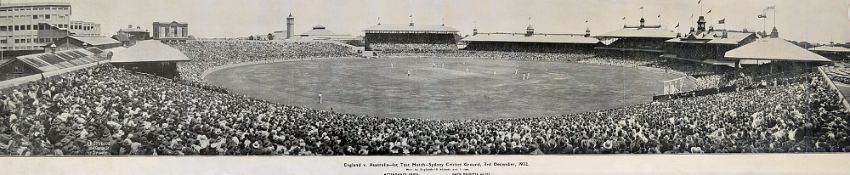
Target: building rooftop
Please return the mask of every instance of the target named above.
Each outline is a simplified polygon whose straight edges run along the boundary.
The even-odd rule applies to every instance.
[[[114,55],[111,61],[113,63],[123,63],[146,62],[168,62],[191,61],[188,57],[178,50],[160,42],[155,40],[147,40],[145,41],[139,41],[136,45],[126,49]]]
[[[850,49],[844,47],[834,46],[821,46],[817,47],[808,49],[811,51],[828,52],[835,52],[846,53],[850,53]]]
[[[769,60],[778,61],[805,62],[827,62],[831,60],[802,48],[783,39],[777,38],[763,38],[765,39],[760,39],[732,50],[725,53],[725,58],[736,59]]]
[[[660,28],[649,28],[645,27],[641,28],[625,27],[625,28],[600,35],[597,37],[612,38],[674,38],[678,35],[672,31],[666,29]]]
[[[453,28],[441,25],[401,25],[385,24],[380,25],[376,25],[365,29],[365,33],[392,33],[405,32],[428,33],[456,33],[459,31]]]
[[[681,38],[674,38],[667,41],[673,43],[696,43],[719,44],[739,44],[747,38],[751,36],[755,36],[755,33],[734,31],[726,31],[726,37],[723,37],[723,30],[716,30],[711,32],[689,33],[685,37]]]
[[[29,2],[13,3],[3,2],[5,3],[0,3],[0,8],[15,7],[23,7],[42,6],[70,6],[71,4],[70,2],[66,1],[59,1],[55,2]]]
[[[601,42],[596,38],[590,37],[586,37],[580,34],[540,34],[536,33],[527,37],[524,33],[479,33],[479,34],[467,37],[461,40],[463,41],[474,42],[509,42],[532,43],[562,43],[585,44],[595,44]]]
[[[71,38],[78,40],[82,42],[87,43],[94,46],[111,44],[115,44],[120,43],[120,42],[116,40],[109,37],[103,36],[71,36]]]
[[[164,24],[175,23],[184,25],[188,25],[188,23],[186,22],[181,22],[174,21],[170,22],[154,22],[154,24]]]
[[[77,49],[73,50],[60,51],[53,53],[45,53],[28,55],[20,56],[16,58],[22,62],[42,72],[46,72],[72,67],[92,63],[102,60],[102,58],[98,57],[93,57],[95,54],[85,49]]]

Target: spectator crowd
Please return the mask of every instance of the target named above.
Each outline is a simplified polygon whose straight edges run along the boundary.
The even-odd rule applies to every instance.
[[[203,72],[219,66],[239,63],[252,62],[272,61],[290,59],[298,59],[318,57],[349,57],[358,56],[349,47],[330,42],[296,42],[264,41],[234,41],[213,40],[209,41],[190,41],[183,43],[172,43],[171,46],[177,48],[193,61],[178,63],[178,70],[181,74],[181,78],[192,81],[201,81]]]
[[[690,98],[677,99],[615,109],[558,116],[529,116],[519,119],[477,120],[429,120],[355,115],[266,102],[238,95],[207,89],[181,81],[140,74],[105,65],[66,74],[6,90],[0,98],[0,123],[0,154],[18,156],[41,155],[427,155],[482,154],[594,154],[631,153],[763,153],[790,152],[850,152],[848,114],[821,78],[813,74],[803,74],[796,83]]]

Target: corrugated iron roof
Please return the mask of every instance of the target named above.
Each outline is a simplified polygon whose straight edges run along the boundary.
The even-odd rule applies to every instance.
[[[445,32],[452,33],[459,32],[456,29],[449,27],[441,25],[412,25],[414,26],[406,25],[381,24],[383,25],[376,25],[363,30],[367,33],[372,33],[395,32]]]
[[[675,38],[677,34],[672,31],[666,29],[660,28],[622,28],[622,29],[606,33],[598,36],[598,37],[619,38]]]
[[[526,36],[525,34],[515,33],[497,33],[493,34],[479,34],[467,37],[461,41],[478,42],[510,42],[533,43],[563,43],[586,44],[595,44],[601,42],[597,39],[592,37],[584,37],[583,35],[567,34],[534,34],[530,36]]]
[[[109,37],[101,36],[71,36],[71,38],[78,40],[82,42],[87,43],[91,45],[96,46],[112,44],[119,44],[120,42]]]
[[[683,38],[674,38],[665,42],[678,43],[697,43],[720,44],[740,44],[744,40],[749,37],[755,35],[754,33],[733,31],[727,31],[727,37],[723,37],[723,31],[714,31],[709,33],[701,33],[697,34],[693,33],[689,34]]]
[[[725,58],[736,59],[771,60],[779,61],[812,62],[831,61],[831,60],[802,48],[783,39],[775,38],[763,38],[729,51],[725,53]]]
[[[178,61],[192,61],[188,57],[178,50],[162,43],[156,40],[148,40],[144,41],[139,41],[136,45],[126,49],[114,55],[111,61],[113,63],[121,63],[144,62],[155,62]]]
[[[814,51],[831,52],[850,52],[850,50],[849,48],[834,46],[821,46],[817,47],[809,49],[809,50]]]
[[[99,57],[91,57],[95,54],[85,49],[77,49],[73,50],[60,51],[55,53],[46,53],[26,55],[17,57],[16,59],[39,70],[39,71],[46,72],[67,68],[95,62],[103,59]]]

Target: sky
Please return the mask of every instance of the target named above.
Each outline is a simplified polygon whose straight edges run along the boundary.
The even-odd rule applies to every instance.
[[[482,32],[523,32],[530,23],[538,33],[584,33],[585,28],[590,28],[592,34],[597,35],[622,28],[623,24],[636,25],[643,15],[648,24],[661,24],[666,28],[684,33],[695,24],[696,17],[705,14],[711,26],[739,30],[746,28],[752,31],[761,31],[765,25],[768,30],[775,24],[782,38],[798,41],[806,41],[818,43],[839,42],[850,42],[850,0],[702,0],[699,5],[696,0],[0,0],[0,2],[70,1],[73,9],[72,19],[100,23],[104,35],[112,35],[119,29],[131,24],[150,29],[153,21],[173,21],[188,22],[190,35],[201,37],[245,37],[249,35],[265,34],[278,30],[285,30],[285,17],[291,13],[295,18],[295,33],[302,33],[317,25],[322,25],[339,34],[363,35],[363,29],[377,24],[379,16],[382,24],[407,24],[409,15],[413,15],[415,24],[445,25],[460,30],[461,35],[470,35],[475,26]],[[767,11],[768,20],[757,19],[767,6],[775,6],[776,11]],[[727,20],[725,25],[716,24],[721,19]],[[680,23],[679,29],[673,27]]]

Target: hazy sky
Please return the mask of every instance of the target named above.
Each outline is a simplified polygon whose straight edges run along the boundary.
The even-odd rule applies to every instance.
[[[649,24],[661,23],[672,31],[677,23],[681,24],[679,31],[686,32],[696,19],[690,19],[691,14],[700,15],[700,7],[695,0],[70,0],[73,6],[72,19],[101,23],[104,35],[112,35],[120,28],[125,27],[129,24],[138,25],[150,29],[152,21],[181,21],[189,23],[190,34],[200,37],[233,37],[268,33],[285,28],[285,17],[291,12],[296,19],[296,33],[301,33],[319,24],[338,33],[362,35],[362,30],[377,23],[378,16],[384,24],[408,24],[408,15],[413,14],[417,24],[445,24],[460,30],[462,35],[470,34],[476,21],[480,32],[522,32],[529,23],[530,16],[537,33],[583,33],[585,29],[585,19],[589,19],[592,34],[596,35],[621,28],[625,16],[629,25],[636,25],[641,15],[640,6],[644,7],[643,14]],[[782,38],[825,43],[832,41],[839,42],[850,42],[850,0],[702,0],[702,12],[713,10],[707,16],[717,29],[725,27],[716,24],[717,20],[725,18],[727,28],[740,30],[745,27],[752,31],[762,30],[763,20],[756,18],[767,6],[776,5],[776,18],[770,11],[767,28],[772,27],[774,18]],[[2,0],[2,2],[41,1],[46,0]]]

